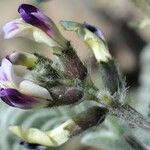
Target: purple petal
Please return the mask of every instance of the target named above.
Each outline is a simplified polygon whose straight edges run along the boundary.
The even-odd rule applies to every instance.
[[[1,63],[0,72],[0,82],[7,81],[8,81],[16,85],[18,85],[22,80],[22,78],[17,76],[14,72],[13,66],[11,62],[6,58],[3,58]]]
[[[50,36],[51,36],[55,33],[54,32],[52,28],[53,25],[54,27],[54,24],[50,18],[49,18],[45,15],[37,8],[34,6],[27,4],[21,4],[18,9],[18,11],[23,20],[28,23],[32,25],[40,28],[44,31]]]
[[[8,88],[10,89],[1,89],[0,92],[0,96],[3,101],[7,104],[13,107],[15,107],[23,109],[30,109],[36,106],[39,102],[39,100],[30,96],[25,95],[20,93],[20,92],[15,89]]]
[[[6,75],[3,70],[1,66],[0,69],[0,81],[7,81],[8,80]]]
[[[12,35],[13,37],[12,33],[15,33],[16,30],[18,30],[18,27],[14,21],[12,21],[8,23],[3,27],[3,29],[5,37],[5,39],[9,39]]]
[[[106,40],[103,33],[99,28],[89,24],[85,23],[84,22],[84,27],[88,29],[90,31],[95,34],[101,39],[105,42],[106,42]]]
[[[1,63],[0,72],[0,81],[6,81],[11,80],[12,69],[12,65],[10,61],[5,58],[3,58]]]
[[[1,68],[1,73],[4,75],[5,79],[10,81],[12,77],[12,71],[13,71],[11,62],[5,58],[2,59]]]
[[[17,35],[21,30],[21,24],[22,26],[24,22],[22,18],[20,18],[9,22],[4,25],[3,29],[4,33],[4,37],[5,39],[9,39]]]

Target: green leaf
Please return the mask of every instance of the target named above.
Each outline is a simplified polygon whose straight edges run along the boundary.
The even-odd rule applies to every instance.
[[[102,130],[104,131],[99,131],[88,133],[83,137],[81,142],[86,145],[92,146],[106,150],[133,150],[125,141],[121,136],[115,136],[117,135],[110,131],[108,131]]]

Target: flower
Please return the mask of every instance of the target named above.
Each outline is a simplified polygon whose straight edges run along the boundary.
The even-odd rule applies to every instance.
[[[46,33],[53,39],[58,43],[63,46],[65,46],[67,42],[60,33],[53,21],[45,15],[37,8],[34,6],[27,4],[21,4],[18,9],[18,11],[20,15],[25,22],[37,27],[41,29]]]
[[[65,28],[64,29],[71,31],[75,31],[83,40],[88,47],[93,50],[94,55],[98,62],[107,62],[112,59],[112,57],[108,50],[108,48],[106,42],[106,41],[102,32],[100,29],[92,25],[86,23],[82,24],[76,22],[68,21],[60,21],[61,25]]]
[[[67,105],[75,103],[80,100],[83,96],[83,90],[80,88],[76,86],[71,86],[67,84],[63,81],[65,79],[59,74],[62,73],[62,72],[53,67],[53,63],[52,60],[38,54],[32,54],[24,52],[14,52],[11,54],[6,56],[6,58],[3,58],[0,69],[0,96],[2,100],[6,103],[11,106],[20,108],[24,109],[28,109],[36,107],[50,107],[63,105]],[[13,67],[15,65],[19,65],[24,66],[26,67],[24,72],[22,76],[18,76],[16,75]]]
[[[3,28],[4,33],[4,37],[5,39],[9,39],[15,37],[25,37],[40,43],[44,43],[51,47],[55,46],[59,46],[55,41],[50,38],[49,37],[47,34],[40,29],[29,24],[24,22],[20,17],[19,19],[17,19],[7,23]]]
[[[51,130],[44,131],[36,128],[26,128],[22,126],[10,126],[9,129],[11,132],[19,137],[24,141],[31,144],[38,144],[51,147],[56,147],[61,145],[65,143],[72,137],[81,133],[82,133],[90,128],[91,128],[100,124],[104,121],[108,113],[108,111],[106,108],[97,106],[94,106],[90,107],[84,111],[76,115],[72,118],[66,121],[57,127]]]
[[[66,48],[67,41],[61,34],[52,20],[42,13],[39,9],[34,6],[27,4],[21,4],[18,9],[19,15],[20,13],[21,18],[14,20],[6,24],[3,28],[3,29],[5,36],[6,40],[15,36],[24,36],[32,39],[38,42],[46,43],[48,46],[53,47],[62,47]]]
[[[3,101],[9,105],[15,107],[23,109],[28,109],[36,107],[43,107],[48,106],[49,102],[51,99],[51,97],[48,91],[44,88],[40,86],[29,80],[27,80],[22,77],[17,76],[14,71],[12,63],[6,58],[3,58],[2,61],[0,69],[0,96]]]

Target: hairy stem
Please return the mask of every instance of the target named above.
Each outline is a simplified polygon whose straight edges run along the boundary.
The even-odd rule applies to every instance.
[[[139,127],[150,131],[150,122],[149,118],[144,117],[143,115],[138,112],[133,108],[130,105],[126,104],[122,105],[118,103],[118,104],[112,107],[111,110],[113,114],[128,124],[132,127]]]
[[[141,142],[132,135],[130,134],[124,134],[124,137],[127,143],[135,150],[147,150],[147,149],[142,142]]]

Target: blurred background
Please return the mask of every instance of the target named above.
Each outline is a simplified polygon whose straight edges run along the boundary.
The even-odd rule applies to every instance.
[[[8,22],[19,17],[17,10],[20,3],[29,3],[35,5],[42,10],[51,18],[52,18],[66,38],[71,40],[78,54],[82,60],[87,66],[91,66],[90,71],[91,69],[95,80],[99,79],[99,73],[96,72],[97,68],[96,62],[92,54],[78,38],[75,34],[65,31],[60,27],[59,22],[61,20],[70,20],[80,22],[86,22],[101,28],[107,40],[109,46],[109,50],[116,60],[122,72],[126,79],[129,92],[128,101],[139,111],[146,116],[147,114],[148,105],[150,96],[149,92],[150,86],[150,19],[149,21],[150,13],[150,0],[112,0],[114,1],[106,0],[12,0],[0,0],[0,25],[1,29],[0,40],[0,59],[12,51],[17,51],[38,52],[46,56],[50,57],[51,55],[50,51],[46,45],[39,44],[24,38],[16,38],[9,40],[4,40],[2,29],[3,25]],[[33,111],[24,111],[8,107],[0,101],[1,108],[0,111],[0,150],[20,150],[25,149],[19,145],[19,140],[11,137],[13,136],[6,130],[9,124],[24,124],[27,126],[32,126],[45,129],[50,127],[54,127],[54,125],[49,126],[48,122],[51,124],[51,111],[47,110]],[[59,149],[68,150],[96,150],[100,149],[99,145],[95,147],[91,146],[85,146],[85,144],[81,144],[78,137],[71,140]],[[66,114],[61,113],[61,116],[66,115],[63,119],[58,119],[58,123],[60,123],[67,118]],[[81,110],[79,106],[76,110],[77,111]],[[41,116],[37,114],[41,112]]]

